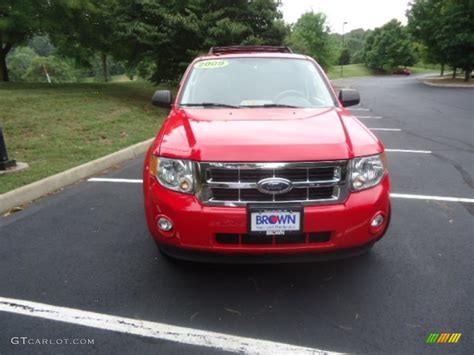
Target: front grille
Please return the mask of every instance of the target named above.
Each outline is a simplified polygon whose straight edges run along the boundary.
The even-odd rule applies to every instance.
[[[216,234],[216,240],[218,244],[233,245],[270,245],[293,244],[312,244],[329,242],[331,237],[331,232],[322,232],[302,233],[279,236],[281,235],[274,236],[270,235],[254,235],[244,234],[222,233]]]
[[[243,189],[240,193],[240,197],[242,201],[265,202],[274,202],[302,201],[306,200],[309,195],[309,200],[328,199],[332,198],[334,191],[334,187],[316,187],[314,188],[295,188],[287,193],[280,195],[275,195],[274,200],[272,195],[264,194],[255,189]],[[239,193],[238,189],[212,188],[213,200],[220,201],[237,201],[239,198]]]
[[[198,163],[198,195],[204,204],[215,205],[241,206],[250,203],[288,202],[300,202],[304,204],[324,204],[338,203],[344,200],[347,195],[347,161],[327,161],[329,162],[277,163],[216,163],[212,162]],[[292,183],[292,187],[288,192],[280,194],[270,194],[262,192],[258,189],[258,181],[273,177],[288,179]]]
[[[334,178],[334,167],[326,167],[324,168],[294,169],[278,169],[278,177],[285,178],[294,182],[303,182],[307,181],[309,176],[309,180],[329,180]],[[216,182],[232,182],[239,181],[239,171],[236,169],[209,169],[207,179]],[[240,182],[251,182],[258,181],[265,178],[273,177],[273,170],[268,170],[247,169],[240,171]]]

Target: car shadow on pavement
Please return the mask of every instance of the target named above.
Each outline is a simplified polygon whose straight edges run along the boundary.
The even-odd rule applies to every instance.
[[[381,257],[377,255],[377,251],[373,249],[370,253],[347,259],[328,262],[287,264],[206,264],[178,261],[171,261],[161,255],[158,259],[156,265],[157,274],[173,274],[173,284],[167,284],[166,287],[171,287],[173,295],[178,298],[189,299],[192,294],[192,303],[198,305],[207,310],[221,308],[235,315],[244,316],[250,314],[258,314],[263,311],[269,311],[274,307],[282,305],[289,311],[301,308],[305,302],[313,303],[317,298],[317,308],[326,311],[342,301],[339,297],[345,295],[359,283],[363,284],[372,283],[370,270],[377,269],[383,261]],[[157,277],[156,282],[161,283],[162,279]],[[315,309],[314,304],[309,308]]]

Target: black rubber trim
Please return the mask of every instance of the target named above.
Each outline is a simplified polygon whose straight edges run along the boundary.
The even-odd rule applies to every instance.
[[[160,244],[158,245],[162,252],[173,258],[189,261],[207,263],[240,264],[285,263],[297,263],[320,262],[343,259],[352,257],[363,254],[369,251],[375,242],[367,243],[369,244],[354,248],[338,250],[330,252],[321,252],[286,254],[240,254],[218,253],[197,251]]]

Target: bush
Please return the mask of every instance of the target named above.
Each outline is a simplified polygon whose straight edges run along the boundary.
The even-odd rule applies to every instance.
[[[31,48],[35,51],[37,55],[46,57],[52,55],[56,53],[56,49],[52,44],[48,36],[46,35],[39,35],[31,38],[28,42],[28,46]]]
[[[363,50],[357,50],[356,53],[355,51],[351,57],[351,64],[356,64],[363,63],[364,61],[364,54]]]
[[[22,75],[23,80],[33,82],[48,82],[44,71],[44,67],[45,65],[53,83],[77,82],[80,73],[74,66],[72,62],[55,56],[49,56],[47,57],[36,57],[32,60],[31,64],[23,76]]]
[[[10,79],[13,81],[22,81],[23,79],[22,77],[26,72],[31,65],[32,61],[38,56],[33,49],[29,47],[18,47],[8,55],[7,60],[7,64],[9,69]]]
[[[345,65],[350,64],[351,60],[351,56],[349,50],[346,48],[341,51],[341,52],[338,59],[338,65]]]
[[[37,55],[34,49],[30,47],[17,47],[7,56],[7,63],[9,70],[10,77],[12,81],[43,82],[47,82],[46,76],[44,72],[43,65],[46,65],[47,69],[53,83],[54,82],[60,83],[67,82],[77,82],[81,72],[76,68],[71,60],[52,55],[46,57]]]

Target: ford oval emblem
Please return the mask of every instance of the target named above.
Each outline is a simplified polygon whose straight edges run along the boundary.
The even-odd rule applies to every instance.
[[[268,178],[258,181],[257,186],[258,191],[262,193],[274,195],[281,194],[285,193],[291,190],[293,186],[291,181],[287,179],[275,177],[271,177],[273,178]]]

